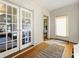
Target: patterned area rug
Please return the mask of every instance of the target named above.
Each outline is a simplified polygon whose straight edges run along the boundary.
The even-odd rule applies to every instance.
[[[40,52],[36,57],[37,58],[62,58],[62,53],[63,55],[64,49],[65,47],[60,45],[52,44],[54,45],[49,45],[48,48],[45,49],[41,51]]]

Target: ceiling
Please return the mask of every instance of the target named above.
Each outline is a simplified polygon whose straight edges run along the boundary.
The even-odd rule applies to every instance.
[[[78,2],[79,0],[32,0],[30,1],[40,5],[41,6],[49,10],[50,11],[51,11],[55,9],[63,7],[67,5],[73,4]]]

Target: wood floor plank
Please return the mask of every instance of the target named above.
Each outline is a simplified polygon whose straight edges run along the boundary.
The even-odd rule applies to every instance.
[[[73,47],[73,43],[69,43],[67,44],[66,45],[65,50],[63,56],[65,58],[71,58],[72,56]]]

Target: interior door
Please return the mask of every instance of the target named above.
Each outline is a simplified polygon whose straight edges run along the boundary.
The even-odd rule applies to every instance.
[[[19,37],[18,39],[19,35],[19,31],[18,33],[19,25],[18,27],[19,22],[16,20],[18,20],[18,16],[19,10],[17,6],[16,8],[16,6],[6,2],[0,1],[0,57],[4,57],[15,52],[19,50],[19,42],[18,44],[19,40],[18,42]]]
[[[21,8],[20,11],[20,49],[23,49],[31,45],[32,45],[32,11],[26,10],[28,9]]]

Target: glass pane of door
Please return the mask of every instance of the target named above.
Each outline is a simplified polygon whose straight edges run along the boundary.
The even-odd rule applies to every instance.
[[[7,23],[11,23],[12,25],[12,15],[7,15]]]
[[[13,16],[13,23],[17,23],[17,19],[16,21],[17,17],[18,16]]]
[[[13,38],[13,48],[17,47],[17,26],[16,25],[18,24],[13,24],[13,34],[12,32]]]
[[[23,10],[22,13],[22,45],[26,44],[25,40],[26,42],[25,38],[26,40],[27,33],[26,35],[27,29],[27,28],[25,24],[26,21],[25,16],[26,14]]]
[[[12,29],[8,30],[9,31],[11,32],[7,32],[7,50],[12,49]],[[11,25],[11,27],[12,27],[12,26]]]
[[[7,50],[13,49],[12,48],[12,7],[11,6],[7,6]]]
[[[13,8],[13,34],[12,32],[13,38],[13,48],[16,48],[17,46],[17,25],[16,27],[17,23],[17,9],[15,8]]]
[[[12,7],[11,6],[7,6],[7,13],[8,15],[12,15]]]
[[[6,33],[1,33],[0,31],[0,53],[6,51]]]
[[[13,8],[13,15],[17,15],[17,9],[15,8]]]
[[[31,31],[29,31],[29,42],[31,42]]]

